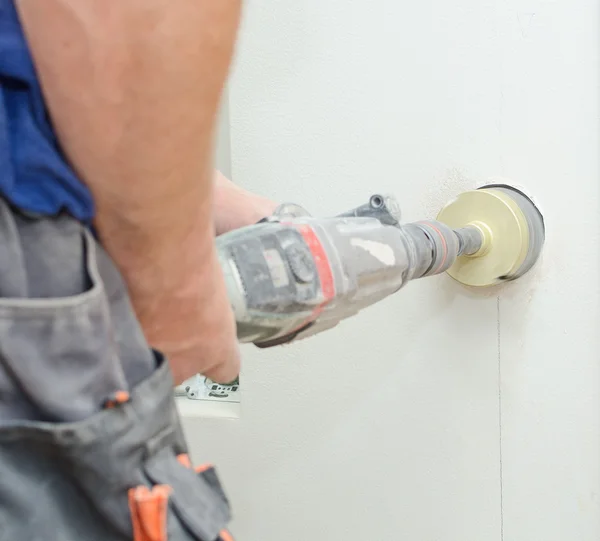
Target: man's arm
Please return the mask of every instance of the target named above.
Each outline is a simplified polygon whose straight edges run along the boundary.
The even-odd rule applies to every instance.
[[[278,205],[266,198],[247,191],[233,183],[218,171],[215,171],[215,178],[214,209],[216,234],[219,235],[235,229],[253,224],[264,218],[272,215]]]
[[[33,55],[49,110],[64,151],[75,169],[93,193],[97,208],[96,226],[103,244],[124,275],[133,303],[150,344],[168,354],[177,383],[199,371],[219,382],[236,378],[240,364],[233,320],[215,250],[212,152],[215,123],[220,97],[231,59],[240,13],[240,0],[43,0],[17,0],[17,6]]]

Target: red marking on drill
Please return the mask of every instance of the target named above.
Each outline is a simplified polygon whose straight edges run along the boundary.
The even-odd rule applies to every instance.
[[[316,319],[323,311],[326,305],[334,298],[335,294],[334,280],[332,270],[324,248],[314,230],[308,224],[287,224],[293,226],[299,231],[307,245],[314,259],[316,266],[324,298],[323,302],[314,309],[309,317],[294,329],[291,332],[297,331]]]
[[[324,248],[313,229],[309,226],[304,224],[300,224],[296,226],[310,250],[314,258],[322,289],[325,300],[320,306],[323,306],[333,299],[334,295],[334,283],[332,271]]]

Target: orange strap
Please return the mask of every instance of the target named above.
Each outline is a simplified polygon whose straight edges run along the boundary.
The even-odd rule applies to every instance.
[[[192,469],[191,468],[191,462],[188,454],[187,453],[183,453],[176,456],[179,463],[183,465],[184,467]]]
[[[226,530],[222,530],[219,535],[222,541],[234,541],[234,540],[230,533]]]
[[[134,537],[132,541],[167,541],[167,521],[168,501],[172,488],[166,485],[157,485],[150,489],[145,486],[139,486],[128,490],[129,507],[132,519]]]
[[[128,402],[130,398],[130,395],[128,391],[116,391],[110,399],[106,401],[104,406],[107,410],[115,407],[120,404]]]
[[[195,468],[196,473],[201,473],[213,468],[213,464],[209,463],[206,463],[196,467]]]
[[[192,468],[191,462],[188,454],[182,453],[177,456],[178,462],[187,468]],[[201,465],[194,468],[197,473],[201,473],[213,468],[213,464],[209,463],[206,463]]]

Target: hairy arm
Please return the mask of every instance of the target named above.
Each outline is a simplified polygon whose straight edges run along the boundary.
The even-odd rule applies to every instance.
[[[17,5],[55,128],[68,159],[94,195],[97,211],[96,226],[102,242],[124,276],[135,309],[150,344],[168,354],[177,383],[199,371],[218,381],[230,381],[238,375],[239,359],[234,323],[215,251],[215,208],[212,158],[215,123],[221,94],[231,59],[240,13],[240,0],[17,0]]]

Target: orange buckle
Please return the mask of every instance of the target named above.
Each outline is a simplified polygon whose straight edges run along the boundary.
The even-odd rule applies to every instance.
[[[133,530],[133,541],[167,541],[167,520],[168,502],[169,496],[172,490],[168,485],[157,485],[150,489],[144,485],[129,489],[128,493],[129,505],[132,520]]]
[[[192,468],[191,462],[188,453],[182,453],[177,456],[178,462],[187,468]],[[201,465],[194,468],[197,473],[201,473],[206,471],[214,467],[214,465],[210,463],[206,463]]]
[[[120,391],[116,391],[104,404],[105,409],[110,409],[115,407],[120,404],[128,402],[130,398],[129,392],[124,390]]]

